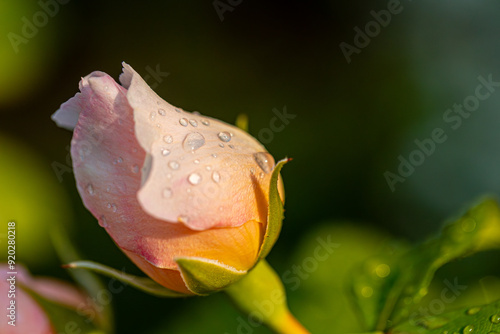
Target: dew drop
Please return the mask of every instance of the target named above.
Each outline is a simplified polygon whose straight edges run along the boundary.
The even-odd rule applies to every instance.
[[[117,211],[117,207],[116,204],[112,203],[114,204],[108,203],[107,206],[107,208],[113,210],[111,211],[115,212]]]
[[[165,135],[163,138],[163,140],[164,142],[169,144],[173,142],[173,137],[170,135]]]
[[[158,108],[158,114],[162,116],[165,116],[166,115],[166,111],[165,110],[160,108],[159,110]]]
[[[366,286],[361,289],[361,295],[366,298],[368,298],[372,296],[373,294],[373,288],[369,287],[370,286]]]
[[[220,181],[220,174],[216,171],[215,170],[212,174],[212,179],[215,183],[219,183]]]
[[[466,312],[467,315],[473,315],[479,312],[482,309],[479,307],[475,307],[468,309]]]
[[[188,180],[192,185],[196,185],[200,183],[202,179],[201,175],[200,175],[197,173],[193,173],[189,175]]]
[[[153,110],[150,114],[150,119],[153,120],[155,119],[156,115],[156,114]]]
[[[234,149],[235,148],[234,145],[230,144],[229,146],[228,144],[229,148]]]
[[[161,149],[161,153],[163,156],[167,156],[172,152],[168,149],[163,148]]]
[[[205,170],[209,171],[213,168],[209,165],[208,165],[204,167],[207,169]]]
[[[205,119],[202,119],[201,122],[203,125],[208,126],[210,125],[209,121]]]
[[[171,169],[175,170],[179,169],[180,166],[178,162],[174,161],[170,161],[168,164],[168,165]]]
[[[390,273],[390,267],[386,264],[379,264],[375,269],[376,275],[381,278],[383,278],[387,277]]]
[[[229,142],[231,139],[231,134],[227,132],[219,132],[218,135],[219,139],[224,142]]]
[[[464,333],[462,334],[466,334],[474,332],[474,326],[470,325],[469,325],[465,327],[464,328],[462,332]]]
[[[213,159],[214,158],[217,158],[217,154],[213,153],[215,154],[212,154]]]
[[[108,227],[107,220],[105,216],[103,215],[101,215],[98,220],[98,222],[100,226],[106,228],[104,227]]]
[[[179,121],[180,124],[185,127],[188,125],[188,120],[185,118],[181,118]]]
[[[219,146],[222,148],[224,148],[224,144],[223,143],[219,143]]]
[[[183,112],[182,111],[181,109],[177,108],[175,108],[175,111],[179,113]]]
[[[472,232],[476,228],[476,224],[475,220],[470,218],[467,218],[463,220],[461,224],[462,230],[465,232]]]
[[[134,174],[138,173],[140,168],[139,167],[138,165],[133,165],[131,168],[131,170]]]
[[[167,199],[171,197],[173,193],[171,189],[172,188],[164,188],[162,192],[162,196]]]
[[[113,165],[114,163],[115,165],[123,162],[123,161],[122,157],[119,157],[113,161]]]
[[[499,324],[500,322],[500,314],[495,314],[490,317],[490,321],[494,324]]]
[[[205,144],[205,139],[203,135],[197,132],[193,132],[188,134],[185,138],[183,142],[183,148],[187,151],[189,151],[194,152]]]
[[[188,217],[184,215],[180,215],[179,217],[178,215],[178,221],[182,223],[186,223],[189,222],[189,218]]]
[[[197,121],[193,119],[190,119],[189,122],[193,127],[197,127],[198,125]]]
[[[89,194],[89,195],[93,196],[94,194],[94,189],[92,184],[88,184],[86,188],[86,189]]]
[[[265,152],[259,152],[254,154],[254,158],[258,165],[265,173],[269,173],[273,170],[274,166],[274,160],[270,154]]]
[[[199,164],[200,162],[200,160],[196,159],[192,162],[195,164]]]

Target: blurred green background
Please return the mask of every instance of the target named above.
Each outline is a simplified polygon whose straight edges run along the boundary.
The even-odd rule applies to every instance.
[[[251,134],[262,140],[262,130],[269,127],[276,108],[297,116],[265,143],[277,160],[288,155],[294,159],[282,172],[287,190],[286,217],[283,232],[268,260],[281,275],[313,251],[317,235],[331,235],[333,241],[341,245],[338,251],[294,291],[289,288],[291,307],[299,319],[318,333],[330,333],[329,326],[339,326],[343,332],[359,330],[342,292],[348,269],[393,237],[416,241],[438,230],[443,220],[454,215],[483,193],[500,193],[500,89],[493,92],[455,131],[443,119],[444,112],[474,94],[480,76],[500,82],[500,3],[496,1],[402,1],[390,21],[347,61],[339,45],[344,42],[354,46],[356,31],[375,19],[372,11],[385,10],[392,1],[147,1],[41,1],[1,0],[0,15],[0,219],[18,221],[18,261],[26,263],[33,273],[67,278],[50,245],[48,232],[53,224],[65,224],[86,257],[137,274],[137,270],[121,253],[80,202],[70,167],[69,148],[71,133],[56,127],[49,117],[59,106],[77,92],[79,78],[95,70],[105,71],[117,79],[124,60],[145,76],[158,69],[170,75],[147,81],[170,103],[233,123],[239,113],[249,114]],[[203,299],[162,300],[128,288],[113,297],[118,333],[238,333],[239,315],[220,294]],[[457,277],[473,286],[487,277],[497,291],[500,260],[497,253],[450,265],[437,272],[440,279]],[[400,154],[407,159],[417,147],[414,141],[428,139],[435,128],[442,128],[448,137],[392,192],[383,174],[387,171],[397,174]],[[251,327],[253,333],[268,333],[267,329]],[[214,3],[228,9],[216,11]]]

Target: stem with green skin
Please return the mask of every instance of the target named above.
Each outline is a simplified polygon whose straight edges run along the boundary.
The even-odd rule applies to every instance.
[[[288,334],[310,334],[310,332],[292,315],[287,306],[284,287],[279,277],[273,269],[265,260],[261,260],[247,275],[224,290],[231,299],[241,311],[247,315],[252,324],[261,322],[277,333]]]

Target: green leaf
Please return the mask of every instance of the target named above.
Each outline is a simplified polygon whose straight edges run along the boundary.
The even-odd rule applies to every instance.
[[[281,231],[282,223],[284,217],[283,212],[284,210],[282,201],[278,189],[278,181],[282,167],[292,159],[285,158],[277,163],[274,169],[271,177],[269,193],[268,220],[264,240],[259,251],[258,259],[263,259],[267,256],[277,240]]]
[[[68,268],[79,268],[88,269],[118,280],[126,285],[130,285],[142,291],[160,297],[167,297],[171,298],[180,297],[186,297],[186,295],[166,288],[149,278],[132,275],[92,261],[76,261],[64,266]]]
[[[361,322],[366,331],[376,328],[380,318],[386,319],[388,318],[383,316],[384,308],[388,305],[394,305],[397,299],[395,283],[396,279],[400,274],[398,265],[403,255],[408,251],[409,247],[401,242],[393,241],[389,241],[378,251],[378,255],[371,258],[353,270],[351,274],[350,285],[350,291],[354,297],[354,302]]]
[[[478,307],[472,307],[444,313],[438,316],[428,316],[410,320],[395,327],[391,332],[393,334],[416,334],[473,333],[496,334],[500,333],[500,300],[496,302]]]
[[[240,271],[228,266],[215,261],[201,258],[187,257],[183,258],[177,258],[176,261],[181,271],[183,279],[190,291],[199,295],[205,295],[220,290],[237,281],[247,274],[247,271]]]
[[[413,248],[409,251],[401,255],[397,255],[392,258],[382,255],[390,269],[390,274],[381,281],[376,279],[369,269],[358,273],[358,278],[353,279],[353,290],[362,292],[355,295],[358,306],[366,306],[366,302],[361,298],[370,299],[369,305],[373,306],[365,312],[365,319],[369,330],[382,330],[388,327],[388,322],[396,325],[406,320],[415,306],[428,293],[428,288],[437,269],[450,261],[482,251],[500,248],[500,211],[495,199],[486,199],[473,207],[459,219],[445,226],[441,234]],[[359,282],[373,289],[374,294],[364,293],[360,290]],[[375,318],[379,318],[373,328]]]

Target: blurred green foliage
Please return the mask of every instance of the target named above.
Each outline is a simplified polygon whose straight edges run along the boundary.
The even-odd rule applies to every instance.
[[[400,3],[404,9],[347,63],[338,44],[354,42],[356,25],[362,28],[374,18],[371,12],[387,8],[387,1],[336,2],[332,1],[243,1],[220,20],[211,1],[94,2],[73,0],[61,6],[16,53],[7,34],[22,33],[24,16],[30,21],[43,9],[39,2],[7,1],[0,3],[0,176],[1,220],[15,219],[18,223],[20,241],[19,261],[26,262],[33,272],[62,276],[44,233],[52,224],[71,222],[77,235],[76,244],[88,258],[135,274],[139,272],[121,253],[80,202],[67,158],[71,133],[57,128],[49,118],[59,105],[77,92],[79,78],[97,69],[118,77],[123,59],[143,75],[150,75],[149,83],[168,102],[233,123],[240,112],[249,115],[249,132],[258,138],[262,129],[269,128],[274,108],[296,115],[266,146],[277,159],[287,156],[295,158],[283,172],[287,194],[286,215],[281,236],[268,259],[283,274],[315,246],[315,237],[331,233],[333,240],[341,245],[331,258],[324,262],[296,290],[288,291],[292,310],[314,332],[329,333],[330,318],[339,318],[339,328],[347,332],[359,330],[341,288],[347,269],[384,245],[390,234],[415,241],[439,229],[440,222],[482,193],[500,193],[500,122],[500,94],[494,93],[442,144],[392,193],[382,173],[398,170],[398,155],[407,158],[416,147],[413,140],[427,138],[433,129],[443,126],[442,114],[474,92],[479,74],[500,80],[499,3],[493,0],[447,2],[426,0]],[[166,325],[172,333],[237,332],[239,316],[219,294],[205,299],[163,300],[124,287],[112,300],[116,307],[117,333],[160,331]],[[446,265],[436,273],[436,283],[450,277],[451,272],[471,286],[461,297],[481,290],[484,282],[498,287],[499,256],[480,256]],[[147,319],[137,318],[138,305],[148,305]],[[160,81],[151,75],[157,68],[170,74]],[[314,288],[329,282],[333,288],[327,295]],[[352,222],[344,224],[323,224],[331,219]],[[361,228],[357,221],[367,222],[368,230]],[[58,172],[53,169],[54,163],[61,167]]]

